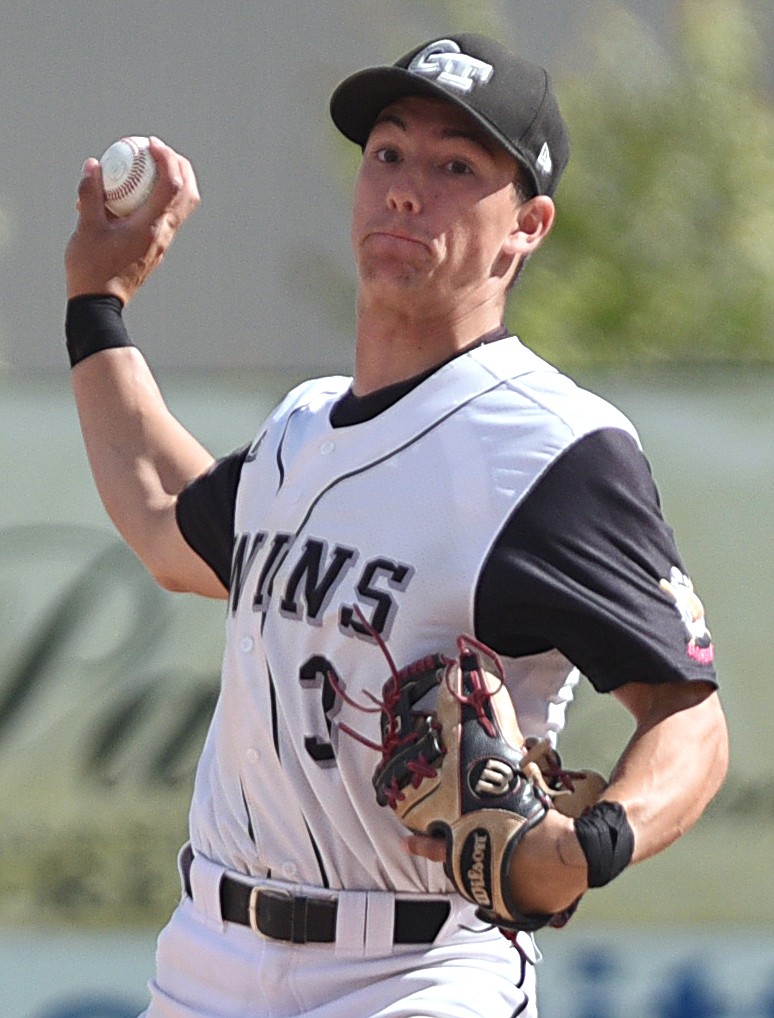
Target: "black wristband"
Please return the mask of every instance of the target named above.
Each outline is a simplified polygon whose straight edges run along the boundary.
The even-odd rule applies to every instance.
[[[122,318],[123,305],[119,298],[109,295],[82,295],[68,300],[65,321],[66,344],[71,368],[94,353],[107,349],[134,345],[129,336]]]
[[[575,832],[587,861],[589,887],[600,887],[609,883],[627,867],[631,860],[634,848],[634,836],[624,808],[620,803],[601,801],[592,806],[584,815],[574,821]]]

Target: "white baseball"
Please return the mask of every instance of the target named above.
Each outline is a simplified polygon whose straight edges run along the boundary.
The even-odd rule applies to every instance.
[[[148,147],[150,139],[140,136],[128,136],[120,139],[111,145],[100,158],[106,207],[116,216],[125,216],[143,204],[149,196],[153,188],[157,176],[156,166]]]

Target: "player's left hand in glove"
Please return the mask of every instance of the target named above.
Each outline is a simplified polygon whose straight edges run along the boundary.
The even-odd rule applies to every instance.
[[[556,798],[566,815],[578,815],[605,783],[593,781],[580,796],[568,794],[557,757],[545,740],[525,740],[520,730],[511,697],[504,685],[502,669],[495,655],[470,638],[460,637],[458,659],[433,654],[395,673],[384,686],[381,717],[382,759],[372,778],[378,803],[392,808],[405,826],[416,833],[444,838],[446,848],[445,871],[461,895],[478,906],[477,915],[506,931],[535,930],[547,925],[563,926],[570,915],[524,915],[512,897],[508,886],[512,853],[526,833],[542,822]],[[436,711],[423,711],[418,703],[437,686],[438,696]]]

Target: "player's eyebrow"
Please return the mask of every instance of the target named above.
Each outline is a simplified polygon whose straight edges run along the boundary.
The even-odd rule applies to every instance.
[[[390,113],[382,111],[376,118],[373,124],[373,128],[385,123],[391,123],[397,126],[404,131],[407,130],[405,121],[395,113]]]
[[[485,136],[474,128],[469,128],[462,126],[443,127],[440,132],[440,136],[445,139],[452,139],[457,138],[469,141],[493,157],[495,148],[489,144]],[[399,114],[392,112],[382,112],[376,117],[372,129],[382,124],[387,123],[393,124],[404,132],[408,130],[406,122]]]
[[[490,145],[485,136],[474,130],[463,128],[446,128],[441,133],[443,138],[460,138],[471,142],[491,155],[494,153],[494,147]]]

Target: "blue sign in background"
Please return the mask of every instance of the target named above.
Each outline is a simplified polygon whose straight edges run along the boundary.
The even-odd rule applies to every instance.
[[[581,930],[550,931],[538,939],[544,956],[537,973],[542,1018],[774,1018],[774,935],[733,927],[711,933],[696,927],[669,927],[645,933],[634,928],[586,926]],[[154,933],[82,933],[0,935],[0,984],[3,988],[3,1018],[136,1018],[147,1002],[146,981],[152,974]]]

